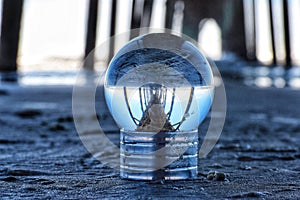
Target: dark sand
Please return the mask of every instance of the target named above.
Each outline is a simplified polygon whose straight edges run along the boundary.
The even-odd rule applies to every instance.
[[[92,157],[82,144],[76,132],[72,116],[72,87],[22,87],[18,86],[8,87],[0,86],[0,199],[18,198],[69,199],[79,198],[112,199],[170,199],[192,198],[207,199],[241,198],[288,199],[300,199],[300,193],[300,95],[299,91],[288,89],[261,89],[242,85],[239,81],[231,80],[225,80],[227,95],[228,107],[226,123],[221,137],[217,145],[208,157],[199,161],[199,175],[197,179],[188,181],[144,182],[123,180],[119,178],[118,171],[108,168]],[[211,171],[217,171],[226,174],[225,181],[209,180],[206,175]],[[111,133],[111,138],[118,143],[118,134]],[[111,124],[110,118],[106,118],[104,123]],[[100,98],[96,100],[100,104],[102,100]]]

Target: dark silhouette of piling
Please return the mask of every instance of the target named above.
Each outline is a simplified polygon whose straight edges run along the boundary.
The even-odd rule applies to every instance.
[[[2,21],[1,30],[0,53],[0,72],[13,72],[17,70],[17,58],[19,43],[20,29],[21,25],[21,21],[23,6],[23,0],[3,0],[3,4]]]

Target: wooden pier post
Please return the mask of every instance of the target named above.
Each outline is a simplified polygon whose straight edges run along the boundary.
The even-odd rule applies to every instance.
[[[211,18],[215,19],[221,28],[222,32],[222,48],[226,51],[231,51],[245,58],[247,54],[246,50],[245,31],[244,22],[243,1],[239,0],[185,0],[185,9],[184,20],[183,33],[197,40],[198,32],[198,26],[199,22],[205,18]]]
[[[111,36],[110,42],[109,46],[110,46],[109,50],[109,54],[108,63],[110,62],[114,55],[114,53],[115,47],[114,49],[115,43],[115,38],[112,38],[115,34],[116,18],[117,10],[116,12],[117,8],[117,0],[112,0],[112,6],[111,19],[110,34],[110,38]]]
[[[283,1],[284,19],[284,27],[285,39],[285,43],[286,61],[286,68],[290,68],[292,64],[291,59],[291,54],[290,37],[290,29],[289,18],[288,1],[286,0]]]
[[[245,24],[244,15],[244,10],[243,1],[239,0],[223,0],[222,11],[223,15],[222,13],[221,19],[218,19],[219,22],[221,26],[222,32],[222,45],[224,50],[226,51],[233,52],[240,56],[240,57],[247,58],[246,40],[245,35],[245,29],[244,22]]]
[[[172,23],[174,12],[174,8],[176,0],[167,0],[166,7],[166,24],[165,26],[167,29],[171,29],[172,27]]]
[[[276,47],[275,44],[275,39],[274,26],[275,20],[273,16],[274,16],[273,11],[274,13],[272,5],[272,0],[269,0],[269,7],[270,13],[269,11],[270,23],[271,35],[272,47],[273,59],[272,64],[275,65],[277,64]]]
[[[247,59],[252,61],[256,61],[256,30],[255,23],[256,19],[255,14],[255,9],[254,0],[243,0],[244,8],[243,7],[244,13],[244,20],[245,34],[245,38],[247,55]]]
[[[98,5],[98,0],[90,0],[89,3],[89,5],[87,29],[86,43],[85,50],[85,57],[84,68],[88,70],[94,70],[94,55],[90,55],[88,58],[88,55],[94,50],[96,42],[96,35],[97,25]]]
[[[23,0],[3,0],[2,19],[1,29],[0,52],[0,72],[12,72],[17,70],[17,59],[19,43],[20,29],[21,23],[21,19],[23,7]]]

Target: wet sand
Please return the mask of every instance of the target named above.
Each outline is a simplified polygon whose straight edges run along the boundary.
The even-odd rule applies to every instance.
[[[217,145],[207,158],[199,160],[199,175],[197,179],[185,181],[147,182],[121,180],[117,171],[106,166],[92,157],[80,141],[75,128],[72,115],[72,86],[25,87],[16,85],[9,88],[0,84],[0,198],[37,198],[50,199],[63,198],[72,199],[77,198],[106,199],[162,199],[166,198],[179,199],[184,198],[215,199],[234,198],[295,199],[300,198],[300,97],[299,91],[288,89],[276,89],[272,88],[264,89],[246,86],[242,85],[238,80],[225,79],[228,106],[226,121],[222,135]],[[99,116],[111,132],[109,135],[116,144],[119,139],[110,117]],[[96,100],[97,105],[103,104],[103,99],[99,94]],[[219,172],[217,177],[214,172]],[[200,134],[202,140],[204,135]]]

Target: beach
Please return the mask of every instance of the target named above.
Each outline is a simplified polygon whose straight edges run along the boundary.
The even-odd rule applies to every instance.
[[[291,89],[261,88],[246,86],[239,80],[224,77],[227,99],[227,112],[225,125],[220,139],[212,152],[205,159],[199,159],[198,177],[194,180],[153,182],[123,180],[119,176],[119,171],[106,166],[91,156],[80,140],[74,125],[72,111],[72,85],[58,86],[25,86],[17,83],[1,84],[0,91],[0,182],[1,199],[22,198],[40,198],[47,199],[64,198],[71,199],[75,198],[106,199],[160,199],[169,198],[176,199],[187,198],[224,199],[236,198],[295,199],[300,198],[300,148],[300,110],[299,91]],[[102,116],[98,117],[107,129],[106,134],[116,145],[119,141],[118,129],[113,123],[111,117]],[[100,85],[96,97],[96,105],[105,104]],[[200,130],[200,144],[204,137]],[[202,125],[205,127],[209,119]],[[102,109],[101,113],[109,112]]]

